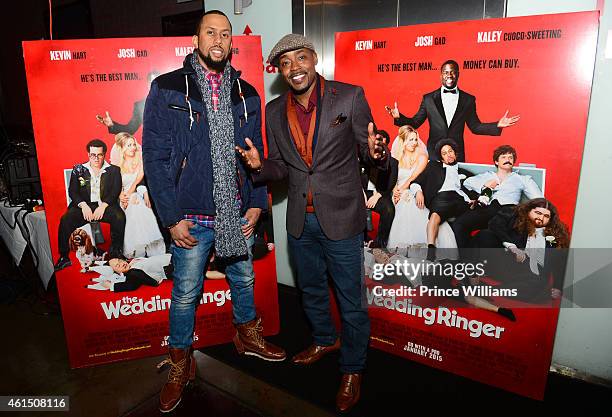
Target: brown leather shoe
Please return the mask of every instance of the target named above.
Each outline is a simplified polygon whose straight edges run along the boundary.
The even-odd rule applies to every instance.
[[[237,332],[233,339],[236,348],[239,354],[250,355],[255,356],[267,361],[282,361],[286,359],[286,354],[284,350],[266,341],[263,337],[263,328],[261,324],[261,318],[257,318],[249,322],[239,325],[235,325]]]
[[[357,373],[352,374],[343,374],[339,390],[336,397],[336,406],[338,411],[343,412],[349,411],[358,401],[360,397],[360,388],[362,375]]]
[[[330,352],[336,351],[340,349],[340,339],[336,339],[335,344],[328,346],[322,346],[314,344],[310,345],[307,349],[295,355],[292,359],[292,364],[305,365],[309,365],[317,361],[326,354]]]
[[[160,393],[160,400],[159,409],[162,413],[166,413],[172,411],[177,407],[181,400],[183,391],[185,387],[190,381],[195,379],[195,362],[192,355],[193,351],[192,347],[183,349],[169,348],[169,357],[157,365],[158,369],[169,363],[170,367],[167,381]]]

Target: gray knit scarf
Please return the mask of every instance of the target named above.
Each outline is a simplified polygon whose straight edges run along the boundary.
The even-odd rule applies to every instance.
[[[238,188],[236,175],[237,171],[234,137],[234,123],[231,105],[231,67],[228,61],[223,72],[219,94],[218,111],[214,110],[212,102],[212,90],[209,83],[205,77],[205,70],[198,61],[196,54],[192,54],[191,62],[196,74],[196,80],[205,104],[209,127],[209,136],[211,143],[211,153],[213,172],[213,199],[216,207],[215,226],[215,248],[217,256],[224,258],[246,256],[248,252],[246,241],[241,229],[240,218],[240,209],[237,203]]]

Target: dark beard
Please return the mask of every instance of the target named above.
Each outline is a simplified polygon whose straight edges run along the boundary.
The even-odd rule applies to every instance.
[[[215,61],[208,55],[204,55],[197,47],[196,49],[197,53],[200,58],[205,64],[208,69],[217,72],[223,72],[228,61],[229,57],[221,61]]]
[[[544,229],[546,233],[546,230],[550,224],[550,223],[547,225],[546,226],[542,225],[537,225],[533,220],[529,219],[527,223],[528,231],[528,236],[534,236],[537,228],[544,228]]]
[[[313,84],[311,84],[300,90],[292,89],[294,88],[290,87],[294,96],[299,96],[307,92],[308,90],[312,85]],[[313,92],[314,94],[314,91]]]
[[[527,235],[529,236],[533,236],[535,235],[535,231],[537,227],[541,227],[542,226],[538,226],[532,221],[530,219],[527,223],[528,232]]]

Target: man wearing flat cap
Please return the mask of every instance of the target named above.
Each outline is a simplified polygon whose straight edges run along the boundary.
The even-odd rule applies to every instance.
[[[292,358],[294,364],[310,365],[329,352],[340,350],[340,368],[343,375],[336,401],[338,410],[347,411],[358,401],[360,394],[361,374],[365,366],[370,329],[367,311],[363,302],[363,231],[366,225],[366,210],[359,174],[359,161],[386,171],[389,161],[388,150],[375,130],[370,109],[361,87],[323,79],[315,70],[318,59],[313,44],[302,35],[290,34],[282,38],[270,52],[269,62],[278,68],[289,87],[289,91],[266,105],[266,127],[269,155],[262,161],[256,148],[246,141],[250,149],[236,148],[252,171],[255,183],[279,180],[288,177],[287,229],[290,252],[297,271],[297,281],[302,293],[304,309],[313,329],[313,344]],[[332,279],[340,310],[342,329],[339,339],[331,317],[327,273]]]

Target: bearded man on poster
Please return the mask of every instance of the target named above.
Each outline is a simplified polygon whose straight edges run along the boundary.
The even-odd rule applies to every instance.
[[[429,137],[427,143],[427,148],[430,155],[435,154],[436,145],[440,140],[450,138],[458,144],[457,155],[458,162],[465,162],[464,139],[464,131],[466,123],[472,133],[480,135],[500,136],[503,128],[512,126],[518,122],[520,116],[508,116],[507,110],[498,122],[482,123],[479,118],[476,111],[476,100],[474,96],[458,88],[459,72],[459,64],[453,60],[447,60],[442,64],[440,77],[441,87],[429,93],[424,95],[418,111],[413,117],[406,117],[400,112],[395,101],[394,109],[386,106],[386,110],[394,119],[394,124],[398,126],[409,125],[416,129],[422,125],[425,120],[429,120]]]
[[[489,221],[488,229],[481,230],[474,238],[476,248],[506,248],[506,251],[492,251],[482,250],[484,254],[495,255],[490,257],[479,255],[478,260],[486,263],[487,276],[501,282],[502,287],[515,289],[519,300],[536,303],[561,297],[568,253],[570,238],[567,227],[561,220],[557,208],[546,198],[536,198],[515,206],[505,206]]]
[[[203,14],[193,40],[196,50],[185,58],[182,68],[160,76],[153,81],[145,106],[143,133],[143,155],[145,172],[151,193],[163,225],[169,229],[173,241],[172,252],[174,275],[170,316],[169,358],[165,362],[171,366],[167,381],[160,394],[160,410],[168,413],[179,404],[185,384],[195,378],[195,363],[192,352],[195,310],[202,289],[204,267],[214,244],[217,259],[223,260],[231,292],[234,321],[237,332],[233,340],[239,353],[256,356],[269,361],[285,360],[285,351],[264,341],[261,318],[257,318],[254,303],[254,275],[252,257],[253,232],[261,211],[268,205],[266,185],[254,186],[247,174],[245,165],[235,156],[235,145],[245,146],[244,137],[252,138],[251,145],[263,151],[261,132],[261,102],[255,88],[240,78],[240,73],[231,66],[229,61],[232,45],[232,28],[227,16],[218,10],[210,10]]]
[[[269,61],[279,69],[291,90],[266,105],[266,127],[269,155],[262,163],[260,151],[248,141],[250,149],[237,148],[243,158],[255,172],[253,176],[256,183],[289,178],[287,218],[288,241],[292,258],[297,268],[297,280],[302,293],[304,309],[313,329],[314,343],[291,360],[296,364],[309,365],[331,351],[340,350],[340,369],[343,374],[336,400],[338,411],[348,411],[359,399],[362,372],[365,366],[370,330],[368,314],[363,302],[363,231],[366,225],[366,210],[360,178],[359,159],[386,171],[389,164],[388,151],[380,135],[376,134],[370,110],[361,87],[323,79],[315,70],[318,59],[312,43],[301,35],[289,34],[282,38],[270,52]],[[337,293],[343,332],[339,340],[331,317],[328,281],[328,271]]]

